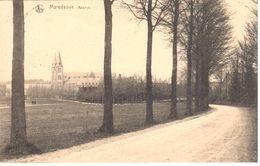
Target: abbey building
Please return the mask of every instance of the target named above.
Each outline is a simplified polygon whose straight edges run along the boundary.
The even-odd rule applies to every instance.
[[[77,89],[80,87],[98,87],[100,84],[102,80],[102,75],[97,73],[90,72],[90,73],[73,72],[67,73],[64,72],[64,68],[61,57],[60,53],[58,53],[57,57],[55,54],[54,60],[52,64],[52,70],[51,68],[52,74],[51,83],[52,87],[56,87],[59,88],[61,87],[66,88]]]

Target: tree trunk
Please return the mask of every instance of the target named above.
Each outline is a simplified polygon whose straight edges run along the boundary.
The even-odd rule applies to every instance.
[[[24,87],[24,12],[23,1],[21,0],[13,0],[13,26],[14,24],[13,33],[13,51],[12,74],[12,81],[11,114],[11,134],[10,145],[13,147],[26,146],[27,142],[26,129],[25,104]]]
[[[225,85],[226,83],[225,88],[225,97],[226,103],[229,99],[229,95],[228,94],[229,90],[228,85],[228,75],[226,72],[225,79]]]
[[[223,95],[222,95],[222,86],[223,86],[223,83],[221,79],[220,84],[219,84],[219,101],[221,101],[222,102],[223,101],[223,98],[222,98]],[[222,78],[221,78],[222,79]]]
[[[208,110],[209,106],[209,73],[208,69],[209,71],[208,66],[207,64],[206,76],[204,77],[206,77],[205,82],[206,80],[205,85],[206,89],[205,104],[205,110]]]
[[[201,72],[201,111],[205,111],[205,101],[206,103],[205,98],[206,94],[205,79],[205,73],[206,71],[204,57],[206,55],[202,54],[201,59],[201,70],[200,68]]]
[[[202,111],[206,111],[208,108],[208,93],[209,89],[208,76],[208,63],[207,65],[208,61],[207,52],[204,51],[206,50],[204,50],[201,57],[201,83],[202,87],[201,90],[202,94],[201,99],[201,106]]]
[[[202,60],[203,54],[202,56],[203,50],[201,50],[201,46],[202,48],[203,46],[200,41],[203,33],[201,29],[199,29],[198,32],[196,40],[194,43],[196,43],[196,53],[197,53],[195,58],[196,63],[195,66],[196,74],[195,79],[196,77],[195,88],[195,111],[198,112],[202,111],[202,99],[203,87],[202,83],[203,77],[202,75],[204,71],[203,70],[204,65]]]
[[[152,0],[150,0],[148,1],[147,20],[148,35],[147,42],[147,50],[146,69],[146,123],[149,124],[153,123],[154,122],[153,115],[153,94],[152,89],[153,91],[152,78],[152,72],[151,68],[152,64],[152,46],[153,34],[152,15]]]
[[[179,10],[179,2],[180,1],[176,0],[174,2],[174,17],[172,23],[173,21],[173,50],[172,48],[173,54],[173,63],[172,76],[172,80],[171,87],[172,85],[171,98],[171,111],[169,117],[170,118],[176,119],[177,117],[177,54],[178,36],[178,28]]]
[[[201,110],[201,65],[200,63],[201,61],[199,57],[199,54],[197,54],[196,61],[196,75],[195,90],[195,110],[196,112],[200,112]]]
[[[191,83],[192,75],[192,59],[191,55],[193,42],[193,16],[194,4],[193,0],[190,0],[190,12],[189,29],[188,43],[187,56],[187,93],[187,115],[192,115],[192,87]]]
[[[111,6],[112,8],[112,3],[108,0],[104,0],[105,16],[105,45],[104,64],[104,112],[103,123],[100,129],[101,132],[104,132],[113,133],[114,129],[113,124],[113,113],[112,111],[113,107],[113,103],[112,84],[112,79],[111,66],[112,46],[112,11]]]
[[[208,58],[209,58],[208,56],[209,54],[206,50],[206,54],[204,56],[204,61],[205,67],[204,71],[205,69],[204,75],[205,73],[204,80],[205,81],[204,84],[205,89],[204,98],[204,111],[206,111],[209,107],[209,62]]]

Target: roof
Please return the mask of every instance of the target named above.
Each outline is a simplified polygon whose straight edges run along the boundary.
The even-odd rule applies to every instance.
[[[67,77],[75,77],[73,78],[77,77],[90,78],[97,78],[102,77],[101,74],[92,72],[87,73],[79,72],[71,72],[67,73],[64,73],[64,76]]]
[[[100,83],[101,79],[100,77],[83,77],[77,76],[79,77],[73,76],[75,77],[67,77],[67,79],[65,79],[65,85],[68,84],[66,85],[70,84],[77,85],[82,86],[80,85],[88,86],[93,85],[91,86],[96,86]]]

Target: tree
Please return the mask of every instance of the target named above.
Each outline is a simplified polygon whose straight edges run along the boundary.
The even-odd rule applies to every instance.
[[[146,123],[151,125],[154,121],[153,116],[153,92],[152,71],[152,51],[153,37],[153,33],[156,28],[160,23],[165,16],[165,12],[167,8],[167,4],[163,3],[159,0],[134,0],[134,2],[132,3],[127,3],[123,1],[123,3],[132,13],[137,19],[142,20],[140,21],[145,20],[147,24],[147,48],[146,69]]]
[[[180,42],[186,51],[187,55],[187,113],[191,115],[192,101],[192,97],[193,93],[192,88],[192,77],[195,81],[195,86],[194,90],[195,96],[195,110],[200,111],[207,110],[209,105],[209,77],[213,74],[222,69],[230,60],[230,45],[229,45],[231,38],[231,27],[229,24],[229,15],[225,7],[223,0],[216,1],[204,0],[187,0],[185,4],[184,13],[182,18],[183,33],[180,34],[181,38]],[[195,74],[195,77],[192,75]]]
[[[180,1],[178,0],[174,0],[173,4],[174,6],[174,16],[172,20],[173,24],[173,44],[172,48],[173,46],[172,52],[173,50],[172,57],[173,55],[172,79],[171,83],[172,87],[171,94],[171,109],[170,113],[169,118],[177,118],[177,56],[178,58],[177,54],[178,50],[177,48],[178,42],[178,29],[179,15],[179,11]]]
[[[12,94],[11,103],[12,101],[11,108],[11,136],[10,145],[15,147],[24,146],[27,144],[26,127],[25,106],[24,87],[24,65],[23,67],[24,61],[24,14],[23,1],[15,0],[13,0],[13,19],[14,27],[13,34],[14,32],[13,41],[13,61],[12,68],[13,66],[12,73]]]
[[[13,50],[12,73],[12,86],[11,109],[11,132],[10,143],[5,149],[7,153],[16,154],[29,153],[38,152],[37,148],[32,145],[28,143],[27,139],[26,126],[25,103],[24,86],[24,9],[23,0],[13,0]]]
[[[114,129],[113,122],[113,102],[112,83],[112,75],[111,68],[112,48],[112,5],[114,1],[115,0],[104,0],[105,18],[105,42],[104,61],[104,112],[103,123],[99,130],[99,131],[104,132],[113,133]]]
[[[178,48],[178,29],[179,21],[180,9],[181,1],[179,0],[169,0],[168,9],[167,7],[168,12],[167,13],[169,16],[164,19],[163,18],[162,25],[170,30],[171,39],[172,43],[172,55],[173,59],[172,64],[172,68],[171,87],[171,108],[169,116],[169,119],[176,119],[177,117],[177,68]]]
[[[186,6],[186,11],[184,14],[184,18],[185,16],[183,23],[186,28],[186,37],[187,39],[185,45],[186,49],[187,63],[187,89],[186,93],[187,103],[187,115],[192,115],[192,49],[193,45],[194,27],[194,16],[195,4],[195,0],[187,0],[186,2],[185,0]]]
[[[257,38],[258,34],[257,23],[257,12],[256,8],[254,8],[250,11],[252,11],[252,16],[253,16],[251,21],[247,23],[246,28],[246,33],[244,36],[244,40],[239,42],[239,44],[241,52],[240,56],[241,62],[241,70],[243,74],[242,84],[244,85],[243,94],[242,93],[243,98],[241,102],[248,105],[255,105],[257,102],[257,50]],[[258,4],[256,0],[252,0],[255,6],[254,7]]]
[[[230,93],[230,99],[232,104],[236,104],[240,102],[240,94],[241,96],[240,92],[242,88],[241,88],[239,76],[238,68],[234,68],[234,72],[233,70],[231,81],[229,95]]]
[[[216,74],[220,70],[230,61],[230,49],[231,31],[231,27],[229,23],[229,15],[226,9],[223,1],[218,1],[202,0],[196,5],[198,5],[195,17],[194,28],[195,26],[194,41],[194,46],[193,51],[196,64],[196,88],[199,89],[198,94],[195,95],[196,99],[195,105],[197,110],[207,110],[209,105],[209,78],[212,74]]]

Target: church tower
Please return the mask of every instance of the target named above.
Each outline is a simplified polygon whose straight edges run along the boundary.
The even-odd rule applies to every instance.
[[[64,82],[64,79],[63,66],[60,54],[60,52],[59,52],[57,57],[55,54],[54,60],[52,64],[52,86],[56,87],[60,87],[63,86]]]

